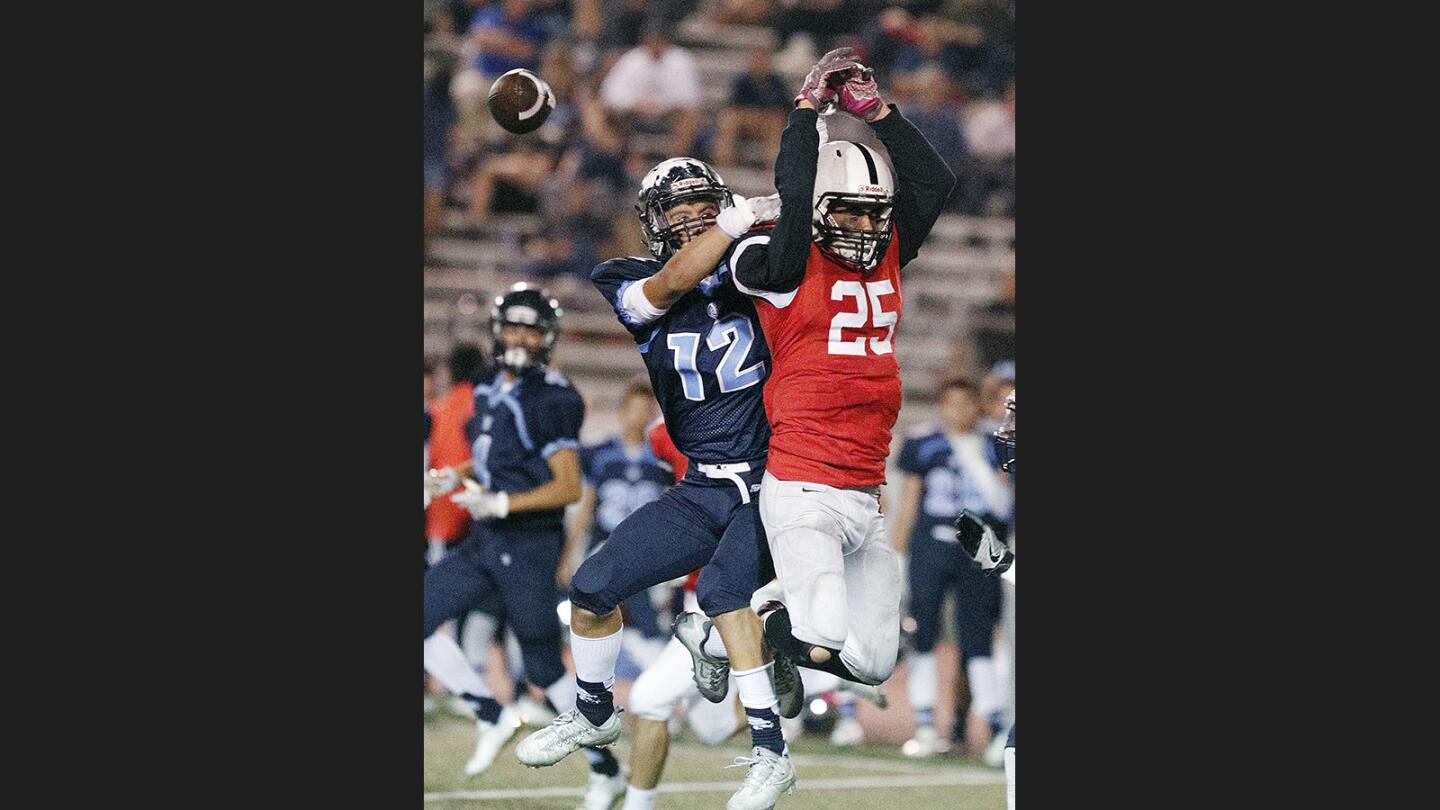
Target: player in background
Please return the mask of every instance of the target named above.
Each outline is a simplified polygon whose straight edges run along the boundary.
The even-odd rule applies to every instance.
[[[992,638],[1001,613],[999,581],[983,575],[956,541],[953,521],[963,509],[979,515],[1004,536],[1014,501],[990,438],[976,430],[980,413],[979,386],[970,379],[956,377],[943,382],[940,393],[941,424],[926,426],[904,440],[897,465],[903,474],[894,546],[898,554],[907,555],[911,613],[917,623],[907,678],[908,695],[915,714],[916,735],[903,749],[908,756],[927,757],[937,753],[938,736],[934,724],[934,709],[938,695],[939,671],[934,648],[940,634],[939,624],[946,593],[956,593],[957,639],[971,694],[972,748],[979,751],[1004,727],[1004,692],[992,655]]]
[[[522,741],[515,750],[520,761],[533,767],[553,764],[581,745],[605,745],[620,737],[621,721],[611,690],[622,625],[617,606],[631,595],[704,566],[697,584],[697,602],[706,615],[676,626],[677,637],[696,648],[723,638],[723,649],[702,657],[695,671],[696,684],[710,701],[719,702],[728,691],[728,676],[732,673],[751,728],[753,758],[742,785],[727,803],[728,810],[761,810],[772,807],[781,791],[793,788],[795,776],[780,732],[777,693],[786,696],[787,713],[801,708],[798,680],[775,684],[763,656],[760,624],[749,603],[755,589],[771,578],[754,494],[759,488],[769,437],[762,390],[769,373],[769,351],[755,321],[753,303],[736,289],[720,260],[736,236],[777,214],[775,197],[751,201],[735,196],[708,164],[689,158],[672,158],[657,165],[644,177],[636,206],[651,258],[618,258],[597,265],[590,278],[638,344],[671,438],[690,462],[682,481],[623,521],[600,550],[581,565],[571,583],[571,645],[579,694],[578,709]]]
[[[764,393],[772,434],[769,461],[759,497],[763,524],[785,600],[764,610],[765,637],[775,652],[777,678],[783,661],[830,672],[846,680],[875,685],[890,677],[898,654],[901,584],[897,558],[886,541],[879,494],[902,394],[893,341],[902,310],[900,272],[917,254],[955,184],[955,177],[921,134],[893,107],[881,103],[873,77],[846,48],[827,53],[805,79],[784,131],[775,171],[782,209],[776,226],[744,235],[729,252],[727,264],[738,288],[752,296],[775,366]],[[820,142],[819,110],[836,107],[869,123],[892,157],[898,180],[880,156],[865,145],[841,141]]]
[[[431,404],[429,409],[433,422],[429,445],[429,468],[456,467],[470,460],[470,447],[465,435],[465,424],[474,412],[474,385],[484,370],[484,357],[479,347],[468,344],[459,344],[452,349],[447,359],[449,389]],[[433,565],[445,556],[447,548],[467,536],[470,521],[468,513],[458,505],[445,498],[437,498],[427,506],[426,516],[427,560]]]
[[[477,717],[479,741],[465,772],[471,776],[485,770],[519,726],[515,712],[500,705],[453,639],[435,632],[439,626],[499,593],[505,619],[519,641],[527,680],[542,689],[557,708],[574,707],[561,652],[561,628],[552,597],[564,540],[563,509],[581,496],[577,437],[584,417],[584,401],[562,373],[546,368],[559,330],[562,311],[549,295],[521,282],[497,299],[491,313],[492,349],[499,371],[489,383],[474,387],[475,412],[465,425],[472,457],[461,465],[429,471],[424,486],[435,499],[464,485],[451,499],[469,512],[474,525],[460,548],[426,572],[424,588],[425,668],[449,690],[470,702]],[[624,787],[618,764],[609,753],[596,754],[591,766]]]
[[[585,486],[583,495],[570,529],[570,547],[585,549],[585,555],[593,554],[623,520],[643,505],[655,500],[675,481],[671,465],[655,456],[648,440],[647,429],[654,418],[656,407],[654,396],[647,382],[635,380],[623,390],[619,411],[622,432],[597,444],[582,447],[580,451],[581,470]],[[627,623],[624,647],[643,669],[651,662],[669,637],[669,619],[662,628],[659,614],[651,598],[664,588],[663,584],[634,595],[623,602]],[[560,584],[568,589],[573,569],[572,556],[562,560]]]
[[[984,520],[966,510],[961,512],[955,522],[957,540],[985,574],[1006,579],[1013,586],[1016,580],[1015,555]],[[1013,474],[1015,470],[1016,436],[1015,427],[1015,393],[1013,389],[1005,400],[1006,415],[1000,426],[993,434],[996,448],[1002,460],[1002,470]],[[1007,810],[1015,810],[1015,725],[1012,721],[1003,753],[1007,787]]]

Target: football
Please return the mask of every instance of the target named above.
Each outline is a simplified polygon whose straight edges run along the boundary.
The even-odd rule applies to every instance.
[[[493,118],[507,131],[517,134],[530,133],[542,126],[555,106],[554,93],[546,82],[531,71],[518,68],[501,75],[490,88],[487,104]]]

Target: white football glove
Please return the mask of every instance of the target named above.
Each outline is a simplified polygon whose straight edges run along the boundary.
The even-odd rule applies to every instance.
[[[987,575],[998,576],[1004,573],[1014,561],[1014,555],[1005,544],[986,523],[967,510],[962,510],[955,520],[956,534],[957,539],[965,550]]]
[[[460,475],[452,468],[446,467],[441,469],[431,469],[424,475],[424,487],[428,497],[432,499],[447,494],[461,485]]]
[[[508,515],[509,507],[508,494],[503,492],[489,492],[472,480],[467,479],[463,481],[464,489],[450,497],[452,501],[469,511],[474,520],[484,520],[494,518],[503,518]]]
[[[749,198],[747,201],[755,217],[754,224],[768,223],[778,221],[781,209],[780,197],[778,193],[766,196]]]
[[[735,193],[732,197],[733,204],[721,211],[716,219],[716,225],[732,239],[738,239],[753,226],[756,220],[756,213],[752,210],[749,199]]]

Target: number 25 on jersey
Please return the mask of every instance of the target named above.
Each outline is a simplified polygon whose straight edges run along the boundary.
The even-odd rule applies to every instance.
[[[847,340],[842,339],[842,328],[865,328],[868,320],[875,328],[889,327],[885,337],[868,337],[869,350],[878,356],[893,353],[892,340],[898,317],[898,312],[884,310],[879,299],[883,295],[896,293],[890,279],[864,283],[850,280],[837,280],[831,290],[830,300],[854,298],[858,305],[858,312],[838,312],[831,321],[829,331],[828,354],[865,356],[867,338],[862,336]]]

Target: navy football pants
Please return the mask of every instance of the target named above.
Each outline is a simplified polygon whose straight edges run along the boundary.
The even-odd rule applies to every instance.
[[[916,652],[925,653],[933,649],[939,638],[941,611],[946,593],[952,589],[956,592],[957,638],[964,664],[972,657],[987,657],[992,655],[994,629],[1001,615],[1001,588],[999,578],[985,575],[959,544],[937,540],[928,536],[912,536],[909,565],[910,611],[917,624],[913,644]]]
[[[515,531],[477,522],[460,548],[426,572],[424,583],[424,638],[428,638],[442,623],[462,616],[474,609],[494,608],[497,594],[504,621],[515,634],[521,648],[527,681],[544,689],[565,675],[561,652],[562,629],[556,609],[557,599],[555,577],[563,544],[563,529]]]
[[[754,590],[775,576],[758,510],[758,491],[747,494],[749,502],[744,504],[740,490],[733,479],[704,477],[697,464],[691,464],[684,479],[657,499],[641,507],[618,525],[604,545],[580,566],[571,583],[570,602],[603,617],[627,599],[655,585],[684,575],[703,566],[696,593],[702,611],[710,617],[749,607]],[[751,464],[753,469],[738,475],[747,488],[759,485],[764,465]]]

